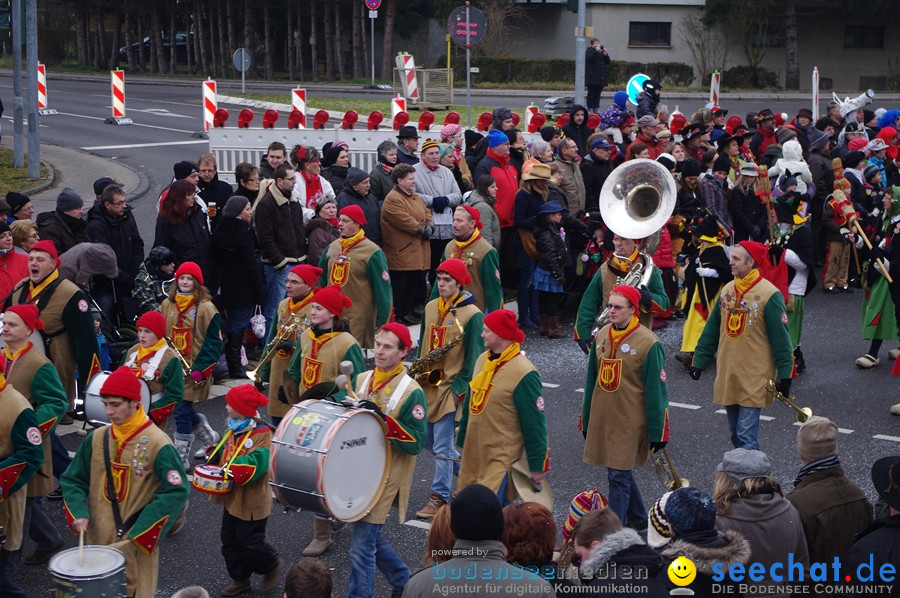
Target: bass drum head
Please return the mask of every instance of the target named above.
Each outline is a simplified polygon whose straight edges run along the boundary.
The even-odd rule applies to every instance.
[[[100,395],[100,390],[111,372],[107,371],[103,371],[96,374],[90,379],[86,389],[84,403],[85,419],[89,422],[94,421],[108,424],[109,420],[105,413],[105,409],[102,403]],[[149,414],[150,402],[151,398],[149,386],[145,380],[138,378],[141,383],[141,402],[145,414]]]
[[[121,551],[113,547],[98,545],[85,545],[83,549],[83,562],[79,565],[79,549],[76,547],[64,550],[53,556],[49,563],[49,571],[54,575],[66,580],[82,580],[105,579],[125,567],[125,557]]]
[[[334,431],[321,475],[321,485],[328,509],[336,519],[350,522],[363,518],[371,509],[382,493],[389,467],[387,442],[383,422],[378,416],[367,410],[351,410]]]

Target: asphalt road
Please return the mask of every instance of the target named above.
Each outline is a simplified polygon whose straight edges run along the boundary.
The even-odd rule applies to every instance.
[[[874,499],[868,468],[878,457],[900,453],[900,418],[890,416],[889,407],[898,400],[886,353],[894,344],[886,342],[879,367],[865,371],[854,368],[853,361],[867,350],[868,343],[860,339],[858,327],[862,293],[825,295],[817,288],[807,299],[806,325],[802,344],[808,368],[792,386],[800,404],[834,420],[841,428],[839,449],[846,472]],[[117,160],[140,171],[151,182],[147,193],[133,202],[145,239],[152,239],[154,204],[159,190],[168,182],[172,164],[180,159],[194,159],[208,148],[190,135],[201,127],[199,85],[161,86],[136,85],[128,88],[128,112],[137,123],[129,127],[106,126],[102,121],[109,113],[108,84],[59,81],[50,88],[51,105],[60,113],[42,120],[42,141],[74,148]],[[589,487],[607,491],[605,471],[582,463],[583,440],[576,427],[582,396],[587,360],[572,340],[548,340],[530,331],[523,348],[542,374],[551,443],[552,470],[548,478],[556,498],[555,519],[561,526],[572,496]],[[672,438],[670,452],[680,474],[694,485],[711,491],[715,467],[730,446],[725,416],[712,403],[713,369],[695,383],[673,356],[680,346],[680,320],[657,331],[667,352]],[[219,549],[221,510],[194,492],[185,530],[162,543],[158,597],[167,597],[180,587],[198,583],[214,592],[229,583]],[[759,442],[772,459],[773,473],[788,490],[800,465],[795,446],[796,422],[794,412],[778,403],[764,410]],[[277,506],[269,520],[268,537],[286,563],[296,560],[312,536],[312,514],[287,512]],[[413,570],[418,569],[428,527],[414,520],[398,522],[395,510],[382,532]],[[347,527],[334,534],[335,545],[323,558],[333,570],[336,597],[347,594],[349,531]],[[408,518],[428,499],[433,460],[425,453],[418,458]],[[20,567],[15,577],[31,597],[45,596],[52,586],[45,566]],[[649,467],[637,470],[637,479],[648,507],[664,490]],[[223,429],[226,417],[223,398],[216,398],[198,406],[217,429]],[[49,502],[46,507],[62,532],[65,522],[60,502]],[[768,105],[724,102],[739,114]],[[804,104],[799,100],[767,106],[791,113]],[[63,437],[70,450],[75,450],[83,437],[71,432]],[[379,573],[375,595],[386,596],[390,591]],[[254,596],[280,596],[280,590],[265,594],[258,590],[260,580],[254,578]],[[77,538],[63,533],[67,546],[77,546]],[[9,95],[8,82],[2,83],[0,93]],[[571,335],[571,322],[566,322],[564,333]]]

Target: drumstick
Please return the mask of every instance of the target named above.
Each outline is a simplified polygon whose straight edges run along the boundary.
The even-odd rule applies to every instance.
[[[82,528],[79,533],[79,542],[78,557],[78,561],[79,567],[83,566],[83,558],[84,536],[84,529]]]
[[[346,376],[346,382],[345,387],[347,391],[347,395],[358,402],[360,400],[356,393],[353,389],[350,381],[350,377],[354,371],[354,367],[352,362],[348,360],[340,361],[339,368],[340,373]]]

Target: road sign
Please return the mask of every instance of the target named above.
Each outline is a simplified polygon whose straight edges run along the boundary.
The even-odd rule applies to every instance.
[[[365,0],[365,3],[369,10],[373,11],[377,10],[380,6],[381,4],[381,0]]]
[[[452,40],[459,46],[464,47],[468,44],[473,45],[482,40],[486,32],[486,20],[484,14],[477,8],[473,6],[467,7],[458,7],[449,15],[447,28]],[[469,18],[467,23],[466,13],[468,9]]]
[[[251,57],[249,52],[243,48],[238,48],[233,55],[233,62],[235,69],[240,72],[244,72],[248,71],[251,65]]]

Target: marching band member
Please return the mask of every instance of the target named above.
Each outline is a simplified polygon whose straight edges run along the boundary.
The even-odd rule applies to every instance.
[[[255,389],[253,384],[248,383],[231,388],[225,396],[228,419],[224,445],[216,446],[209,461],[226,467],[228,476],[233,480],[230,493],[210,495],[209,501],[224,506],[221,530],[222,552],[229,575],[233,581],[219,592],[221,596],[234,596],[251,590],[250,577],[255,573],[264,575],[261,591],[268,591],[278,583],[283,565],[275,550],[265,539],[267,522],[272,508],[271,492],[268,483],[268,473],[272,439],[271,428],[260,418],[257,408],[268,403],[267,397]]]
[[[124,552],[126,562],[127,595],[137,598],[153,598],[157,586],[159,558],[158,544],[187,504],[189,488],[179,455],[168,436],[150,421],[140,404],[141,384],[127,366],[121,366],[107,378],[100,390],[101,399],[112,425],[91,431],[76,453],[71,464],[60,479],[68,525],[76,533],[85,532],[85,544],[110,545]],[[112,501],[106,494],[112,489]]]
[[[42,465],[44,453],[38,419],[28,400],[8,383],[4,376],[0,375],[0,422],[0,475],[4,481],[0,489],[0,524],[5,535],[5,542],[0,549],[0,595],[12,598],[27,598],[26,593],[13,581],[12,572],[17,552],[21,546],[23,538],[23,526],[26,507],[27,484]]]
[[[393,595],[399,595],[409,579],[410,571],[393,548],[381,535],[381,527],[386,521],[392,503],[397,499],[399,520],[404,521],[417,455],[425,445],[427,434],[427,401],[418,383],[407,374],[402,361],[412,345],[408,327],[392,322],[380,327],[375,339],[375,368],[357,377],[356,391],[362,402],[361,407],[371,409],[385,420],[391,455],[391,464],[387,483],[377,503],[367,516],[353,524],[349,553],[351,568],[347,598],[368,598],[373,596],[376,564],[393,588]]]
[[[87,388],[89,379],[101,370],[99,360],[95,329],[87,297],[76,284],[60,277],[58,268],[60,264],[56,248],[52,241],[38,241],[29,252],[29,277],[18,283],[6,300],[4,307],[26,303],[36,305],[45,326],[43,335],[48,341],[47,356],[56,368],[70,403],[69,411],[74,412],[76,368],[79,388]],[[68,413],[60,423],[72,424],[71,417]]]
[[[279,389],[281,389],[283,373],[288,370],[298,336],[298,332],[310,315],[311,302],[316,281],[322,273],[322,269],[306,264],[292,267],[286,279],[286,298],[280,302],[276,309],[276,325],[269,328],[266,346],[273,342],[278,333],[290,324],[292,318],[299,319],[299,324],[278,347],[275,356],[261,368],[259,376],[263,382],[269,382],[268,396],[269,400],[267,412],[273,424],[277,426],[290,408],[290,405],[279,400]]]
[[[472,483],[482,484],[497,493],[502,504],[508,504],[518,496],[509,479],[509,470],[525,453],[532,478],[536,484],[541,482],[549,470],[549,444],[542,392],[542,382],[538,372],[519,348],[525,337],[517,325],[515,313],[501,308],[485,316],[482,334],[486,351],[479,356],[474,369],[476,373],[470,384],[470,390],[465,400],[456,441],[457,446],[463,448],[458,484],[459,490]],[[509,426],[517,420],[518,425]]]
[[[151,392],[151,401],[148,417],[164,431],[168,416],[181,404],[185,390],[185,378],[182,366],[174,350],[165,342],[166,321],[160,312],[150,311],[142,315],[136,322],[136,326],[139,343],[130,348],[123,357],[122,364],[129,367],[135,376],[146,381]],[[216,436],[206,438],[207,434],[205,430],[201,436],[201,443],[213,444],[219,440]],[[204,421],[206,416],[197,414]]]
[[[729,262],[719,230],[717,218],[711,214],[694,219],[690,226],[691,234],[696,245],[696,255],[692,256],[685,270],[685,291],[686,303],[684,307],[685,321],[683,328],[681,349],[674,357],[686,367],[690,367],[695,347],[709,316],[709,311],[717,302],[719,293],[724,285],[732,279]]]
[[[182,403],[175,410],[176,432],[174,436],[174,443],[186,471],[190,469],[189,454],[196,434],[206,441],[215,434],[205,417],[194,412],[193,402],[208,400],[210,392],[209,379],[223,349],[220,315],[212,302],[208,290],[203,286],[203,276],[200,268],[195,262],[183,262],[175,272],[176,283],[170,291],[169,297],[163,301],[160,310],[166,321],[166,328],[175,347],[191,366],[190,379],[185,378],[185,391]]]
[[[626,239],[618,235],[613,235],[614,254],[601,267],[591,280],[583,296],[578,308],[575,325],[575,339],[584,352],[588,355],[592,339],[591,335],[596,319],[602,312],[607,303],[610,290],[618,284],[618,280],[625,277],[636,264],[646,265],[646,258],[640,253],[636,240]],[[652,311],[663,311],[668,308],[669,302],[658,267],[654,266],[646,288],[642,285],[638,289],[641,295],[639,318],[641,324],[652,330]]]
[[[321,286],[338,285],[346,296],[351,298],[354,305],[348,310],[345,316],[350,325],[350,331],[364,349],[371,349],[374,345],[374,331],[389,321],[393,307],[393,297],[387,261],[384,252],[366,237],[362,227],[367,221],[362,208],[354,204],[340,209],[338,229],[340,238],[332,242],[322,256],[318,265],[323,271],[320,282]]]
[[[608,470],[609,506],[626,526],[642,528],[647,526],[647,512],[632,472],[632,468],[646,464],[649,451],[663,449],[668,442],[668,396],[666,383],[664,350],[658,337],[648,328],[640,325],[636,316],[641,294],[635,287],[621,285],[613,288],[609,295],[610,323],[598,332],[591,347],[580,422],[585,441],[583,460],[589,464],[606,466]]]
[[[476,305],[475,298],[465,287],[473,281],[465,262],[452,258],[444,261],[436,269],[436,288],[440,296],[426,304],[419,342],[418,359],[453,342],[458,343],[436,361],[429,365],[429,369],[443,371],[442,380],[438,384],[424,384],[423,388],[428,404],[427,444],[425,448],[434,455],[435,460],[430,499],[425,506],[416,513],[417,517],[431,519],[441,506],[449,502],[455,459],[459,457],[454,445],[455,419],[458,406],[467,395],[476,359],[485,349],[481,338],[484,317]]]
[[[454,210],[452,226],[455,239],[449,241],[444,250],[444,260],[458,259],[464,262],[472,280],[466,289],[474,296],[476,307],[485,313],[501,308],[503,303],[503,297],[499,269],[499,253],[480,233],[483,226],[478,209],[467,205],[461,205]],[[435,299],[438,295],[437,285],[433,285],[431,298]]]
[[[768,257],[768,249],[759,242],[743,241],[734,247],[730,262],[734,279],[722,288],[717,307],[712,309],[696,348],[689,374],[696,381],[715,356],[717,363],[717,374],[714,387],[714,402],[726,408],[732,444],[737,448],[759,450],[758,433],[761,407],[772,404],[773,395],[765,390],[768,380],[777,378],[776,388],[786,396],[790,393],[793,358],[784,298],[774,285],[762,277],[758,268]]]
[[[29,337],[44,327],[36,306],[29,304],[10,306],[5,312],[2,335],[5,345],[2,352],[5,360],[4,374],[8,383],[25,397],[35,412],[43,444],[43,462],[39,471],[28,483],[27,498],[23,530],[35,543],[34,552],[24,557],[23,561],[30,565],[44,564],[62,545],[62,539],[55,525],[44,512],[38,499],[53,490],[53,479],[50,434],[65,415],[68,408],[68,400],[56,369],[49,360],[30,342]]]
[[[359,373],[365,369],[362,350],[356,339],[348,330],[349,326],[341,315],[354,304],[342,293],[339,285],[331,285],[318,290],[313,294],[310,304],[310,315],[311,327],[298,338],[289,367],[290,375],[298,385],[298,396],[321,382],[334,381],[340,373],[340,361],[350,361],[354,367],[349,383],[353,385]],[[315,516],[313,539],[303,551],[303,556],[320,556],[331,546],[331,524],[327,517]],[[347,394],[345,389],[332,394],[335,400],[340,400]],[[278,400],[284,404],[288,401],[283,391]]]

